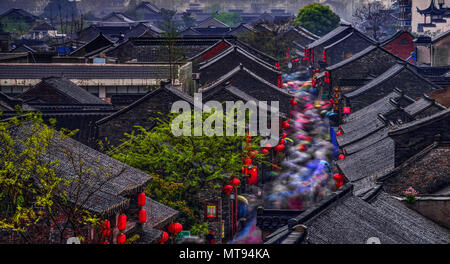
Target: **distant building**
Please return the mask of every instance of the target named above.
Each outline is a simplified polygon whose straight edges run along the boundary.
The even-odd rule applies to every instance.
[[[32,39],[44,39],[56,37],[57,33],[57,29],[46,21],[45,21],[41,23],[32,28],[30,32],[30,35]]]
[[[412,0],[412,31],[420,33],[426,33],[431,36],[435,33],[441,33],[450,30],[450,0]]]

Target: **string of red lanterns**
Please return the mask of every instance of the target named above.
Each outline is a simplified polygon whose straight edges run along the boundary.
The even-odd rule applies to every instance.
[[[118,216],[117,227],[120,232],[120,233],[117,237],[117,244],[125,244],[126,242],[126,235],[122,232],[126,229],[127,219],[127,218],[125,214],[121,214]]]

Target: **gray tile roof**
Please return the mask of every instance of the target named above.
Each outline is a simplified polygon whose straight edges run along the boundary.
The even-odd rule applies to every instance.
[[[64,77],[70,79],[166,79],[169,75],[169,65],[122,65],[109,64],[103,65],[81,64],[11,64],[0,64],[0,79],[40,79],[48,77]]]
[[[65,78],[57,77],[48,77],[50,78],[45,78],[39,83],[21,95],[21,97],[26,96],[27,93],[32,93],[35,89],[39,89],[41,87],[50,87],[56,90],[81,104],[85,104],[86,105],[90,104],[97,105],[109,105],[108,103],[93,95],[84,89],[78,86],[69,80]]]
[[[382,129],[388,126],[388,123],[383,117],[376,114],[373,114],[366,117],[355,120],[345,124],[348,132],[344,132],[342,135],[337,137],[338,144],[341,148],[350,144]],[[397,108],[394,106],[388,109],[390,112]],[[343,125],[340,126],[344,129]]]
[[[383,83],[399,73],[405,69],[405,64],[396,64],[382,74],[369,82],[365,85],[353,91],[344,94],[344,97],[349,98],[353,98],[363,94],[367,91]]]
[[[391,103],[391,98],[395,100],[399,99],[400,97],[404,96],[402,92],[398,89],[395,89],[393,92],[371,104],[351,114],[345,118],[344,119],[344,123],[348,123],[352,121],[366,117],[368,114],[375,115],[379,114],[380,113],[386,113],[386,111],[390,111],[391,110],[385,108],[392,108],[393,106],[392,101]],[[344,124],[340,126],[342,127],[344,132],[347,132],[347,126],[348,125]],[[411,99],[411,102],[413,102],[413,99]]]
[[[361,87],[355,90],[345,94],[344,95],[345,98],[356,98],[362,95],[368,91],[382,84],[390,79],[394,77],[403,71],[406,71],[416,76],[424,81],[428,84],[435,89],[439,89],[440,87],[434,84],[423,77],[417,73],[416,67],[405,62],[401,62],[394,65],[386,71],[368,83]]]
[[[442,120],[449,120],[450,116],[450,108],[441,111],[435,114],[428,117],[422,118],[405,124],[392,131],[389,132],[389,135],[396,135],[410,132],[437,121]]]
[[[349,58],[348,58],[326,68],[327,71],[331,71],[339,68],[350,63],[359,59],[380,47],[375,45],[371,45],[365,49],[355,54]]]
[[[441,227],[392,198],[383,192],[378,195],[375,201],[371,204],[355,196],[347,196],[332,205],[332,207],[321,214],[305,223],[308,229],[307,242],[314,244],[365,244],[369,238],[376,237],[380,240],[381,244],[406,244],[425,243],[430,244],[441,243],[445,244],[450,242],[448,232],[445,228]]]
[[[170,87],[166,86],[167,87],[160,88],[154,91],[149,92],[142,97],[138,100],[133,103],[109,116],[108,116],[97,121],[96,124],[99,125],[108,121],[118,116],[123,114],[136,107],[150,98],[159,94],[163,91],[167,91],[167,92],[171,93],[180,99],[189,103],[194,106],[194,99],[190,96],[174,87]]]
[[[83,208],[99,214],[110,214],[115,212],[128,205],[129,201],[125,196],[137,193],[138,191],[142,191],[143,187],[150,182],[151,176],[95,150],[71,138],[61,138],[59,132],[55,131],[56,135],[48,147],[44,160],[49,161],[59,161],[54,167],[56,174],[67,179],[76,179],[81,176],[77,171],[81,168],[84,170],[90,169],[89,175],[85,174],[82,182],[77,181],[67,187],[69,200],[74,200],[79,186],[80,195],[80,199],[88,201]],[[29,137],[32,132],[32,127],[31,123],[26,123],[24,127],[18,126],[11,128],[11,133],[15,139],[23,139]],[[83,161],[83,163],[73,166],[71,160],[73,159]],[[89,190],[98,190],[91,197]]]
[[[388,137],[381,140],[360,151],[348,156],[343,159],[336,162],[338,168],[343,173],[345,178],[352,182],[368,177],[375,180],[377,177],[382,176],[394,169],[394,156],[395,151],[394,146],[394,141]]]
[[[232,46],[223,52],[206,61],[205,62],[200,64],[200,71],[218,62],[228,56],[233,55],[233,53],[244,56],[250,60],[254,62],[254,64],[257,64],[262,66],[269,71],[271,71],[278,74],[282,74],[274,68],[274,66],[256,57],[244,50],[238,46]],[[248,66],[252,67],[252,64]]]
[[[341,25],[343,26],[339,26],[333,30],[315,41],[311,43],[306,47],[309,49],[311,49],[317,46],[325,44],[338,40],[337,38],[341,35],[345,34],[345,32],[352,30],[352,27],[351,26]]]

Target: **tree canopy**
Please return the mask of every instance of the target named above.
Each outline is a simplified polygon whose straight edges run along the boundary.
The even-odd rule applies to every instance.
[[[224,13],[214,13],[212,16],[218,20],[226,24],[231,27],[235,27],[242,23],[242,18],[239,13],[235,12],[226,12]]]
[[[340,21],[340,17],[336,14],[327,6],[320,4],[314,3],[310,4],[299,10],[298,15],[294,22],[295,25],[299,25],[316,34],[322,36],[326,34],[338,26]]]
[[[154,175],[152,182],[147,189],[147,194],[154,199],[180,211],[183,224],[188,227],[199,223],[200,216],[203,212],[202,202],[198,197],[198,193],[214,195],[221,191],[222,186],[233,178],[240,178],[242,171],[242,162],[248,151],[243,146],[245,136],[176,136],[172,134],[171,123],[176,116],[172,114],[168,120],[157,119],[158,125],[150,131],[140,127],[138,133],[126,134],[125,142],[111,153],[112,157],[150,174]],[[255,137],[251,142],[253,149],[260,148],[257,144],[259,138]],[[256,154],[254,159],[255,163],[262,162],[263,154]],[[207,122],[208,118],[212,114],[204,114],[203,123]],[[192,125],[192,132],[195,130]]]

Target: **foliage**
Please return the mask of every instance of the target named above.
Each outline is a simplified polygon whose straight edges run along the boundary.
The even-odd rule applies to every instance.
[[[391,30],[386,33],[394,33],[394,23],[391,15],[389,11],[384,4],[378,1],[374,1],[361,4],[355,11],[353,15],[359,23],[359,25],[363,32],[370,32],[374,40],[378,40],[385,29]]]
[[[295,25],[301,26],[314,33],[318,35],[322,36],[326,34],[335,28],[339,25],[340,20],[339,16],[334,13],[329,7],[318,3],[310,4],[299,10],[297,17],[294,22]]]
[[[198,236],[204,234],[202,235],[207,235],[209,232],[208,222],[205,222],[205,223],[194,225],[192,227],[190,231],[190,234],[193,236]]]
[[[136,234],[131,237],[127,239],[126,240],[126,244],[132,244],[138,240],[140,239],[140,235],[138,234]]]
[[[410,187],[403,192],[405,196],[406,200],[409,204],[414,204],[416,201],[416,197],[418,193],[417,191],[412,188],[414,187]]]
[[[284,33],[286,29],[289,25],[289,22],[273,23],[264,22],[260,22],[253,27],[257,30],[255,32],[238,37],[242,40],[242,41],[259,50],[271,56],[281,62],[286,60],[286,52],[290,49],[294,48],[292,41],[285,37]],[[282,66],[285,64],[281,64]]]
[[[243,144],[244,136],[173,136],[171,129],[171,122],[180,115],[170,115],[167,120],[157,119],[158,125],[150,131],[138,126],[138,133],[126,134],[126,140],[121,146],[110,153],[113,157],[134,167],[156,176],[146,190],[148,195],[154,199],[180,211],[184,220],[184,224],[186,228],[199,222],[203,209],[204,204],[199,198],[199,194],[207,196],[216,196],[221,191],[221,187],[233,177],[240,178],[242,168],[242,161],[246,154]],[[253,149],[259,148],[259,137],[255,137],[252,142]],[[263,154],[256,154],[255,163],[260,163],[263,159]],[[212,114],[203,114],[203,123],[207,122]],[[192,135],[195,127],[191,126]],[[215,112],[220,116],[224,113]]]
[[[162,37],[166,39],[164,45],[161,45],[158,51],[159,59],[157,60],[167,62],[170,66],[169,78],[172,82],[176,78],[176,74],[175,63],[184,59],[182,55],[183,53],[179,46],[176,45],[176,39],[179,38],[178,27],[179,27],[178,23],[173,19],[177,11],[162,8],[161,13],[163,20],[159,27],[163,30]]]
[[[0,27],[3,31],[20,35],[22,35],[30,31],[30,26],[22,19],[10,19],[7,17],[5,17],[0,19]]]
[[[183,29],[186,29],[193,26],[194,25],[196,20],[195,19],[190,12],[183,12],[182,17],[183,25]]]
[[[96,168],[104,179],[102,180],[94,176],[90,167],[86,167],[86,162],[80,155],[82,151],[73,151],[67,138],[74,135],[75,131],[62,131],[58,132],[53,129],[56,120],[50,120],[50,126],[44,124],[41,115],[32,113],[25,114],[18,112],[20,118],[16,117],[0,123],[0,230],[8,232],[16,232],[26,243],[50,243],[55,241],[49,234],[51,229],[57,236],[60,243],[69,236],[78,236],[87,235],[85,227],[90,226],[96,227],[100,221],[98,217],[86,210],[85,206],[92,196],[113,177],[118,177],[122,172],[117,175],[109,174],[109,168]],[[57,157],[64,157],[66,169],[71,169],[75,173],[70,179],[62,177],[60,169],[61,160]],[[90,190],[86,190],[86,186],[93,186]]]
[[[240,14],[236,12],[227,12],[225,13],[217,13],[213,14],[213,17],[231,27],[235,27],[241,24],[242,22],[242,18]]]

